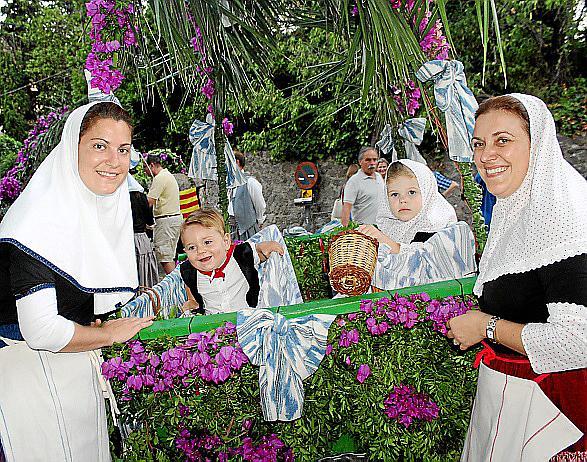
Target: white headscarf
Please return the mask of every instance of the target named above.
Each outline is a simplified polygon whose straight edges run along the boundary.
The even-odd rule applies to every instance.
[[[126,181],[112,194],[103,196],[95,194],[87,188],[79,176],[78,167],[78,144],[81,123],[88,109],[99,102],[94,102],[78,108],[71,113],[65,124],[60,142],[41,164],[24,190],[11,207],[0,224],[0,241],[13,244],[57,272],[83,291],[94,293],[94,313],[99,314],[113,310],[116,304],[128,301],[138,284],[130,200]]]
[[[498,198],[493,210],[490,232],[479,266],[480,272],[473,292],[481,296],[484,283],[494,280],[503,275],[526,272],[555,262],[587,252],[587,182],[563,157],[557,138],[554,120],[544,102],[533,96],[521,94],[512,94],[527,110],[530,121],[531,142],[529,168],[520,188],[507,198]]]
[[[389,204],[387,185],[387,172],[385,179],[385,193],[381,201],[377,218],[377,225],[382,232],[397,242],[406,244],[410,243],[418,232],[434,233],[448,226],[457,222],[456,213],[454,209],[438,191],[437,184],[433,173],[426,165],[409,159],[401,159],[400,162],[411,170],[416,177],[422,197],[422,208],[416,216],[408,221],[402,221],[395,217],[391,211]]]

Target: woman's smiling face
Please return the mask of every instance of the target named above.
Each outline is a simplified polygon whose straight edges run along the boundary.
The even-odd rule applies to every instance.
[[[98,120],[81,136],[78,146],[78,169],[80,177],[85,185],[94,193],[100,195],[108,195],[114,193],[126,179],[130,163],[131,137],[132,139],[131,129],[127,123],[108,118]]]
[[[530,156],[530,138],[524,127],[523,121],[515,114],[502,110],[493,110],[479,116],[476,121],[472,143],[475,164],[489,191],[499,198],[506,198],[515,192],[521,185],[528,171]]]

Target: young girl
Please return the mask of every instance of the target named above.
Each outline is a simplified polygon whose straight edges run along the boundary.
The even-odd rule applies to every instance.
[[[423,284],[461,277],[475,271],[474,248],[474,240],[472,232],[466,223],[458,222],[454,209],[438,191],[433,173],[426,165],[407,159],[403,159],[390,164],[385,179],[387,196],[382,199],[378,213],[377,226],[364,225],[359,228],[360,231],[376,239],[381,244],[373,284],[377,288],[388,290],[407,286]]]
[[[257,307],[259,299],[260,284],[257,270],[260,264],[266,261],[273,252],[284,255],[284,248],[275,241],[262,242],[257,244],[246,242],[237,245],[232,243],[229,234],[225,232],[224,220],[218,212],[208,209],[203,209],[195,212],[188,217],[182,226],[181,237],[188,259],[180,265],[181,276],[185,284],[188,300],[183,306],[183,311],[198,312],[209,314],[222,313]]]

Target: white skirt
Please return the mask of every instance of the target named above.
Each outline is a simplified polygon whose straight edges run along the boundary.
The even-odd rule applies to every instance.
[[[96,356],[95,352],[69,353],[55,353],[30,349],[25,342],[20,342],[0,349],[0,437],[7,462],[52,461],[109,462],[110,458],[105,406],[102,389],[92,355]]]
[[[460,462],[537,462],[546,461],[578,440],[582,436],[582,432],[555,406],[534,381],[516,377],[496,371],[481,363],[479,370],[478,386],[470,423]]]

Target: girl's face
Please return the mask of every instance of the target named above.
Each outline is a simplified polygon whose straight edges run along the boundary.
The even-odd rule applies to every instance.
[[[515,114],[500,110],[484,113],[477,118],[472,143],[475,164],[489,191],[499,198],[506,198],[515,192],[521,185],[528,171],[530,156],[530,139],[523,126],[522,120]]]
[[[377,171],[380,175],[385,176],[389,164],[388,163],[384,161],[380,161],[377,165]]]
[[[222,266],[226,258],[231,242],[229,234],[222,234],[216,229],[205,227],[199,224],[188,225],[182,235],[182,241],[189,260],[193,267],[200,271],[211,271]]]
[[[391,210],[394,216],[400,220],[405,222],[410,220],[418,214],[422,208],[422,195],[416,178],[401,175],[389,181],[387,188],[389,202]]]
[[[82,136],[78,145],[78,169],[80,177],[87,188],[97,195],[108,195],[114,193],[126,179],[130,163],[131,137],[131,128],[123,121],[116,121],[112,119],[99,119]]]

